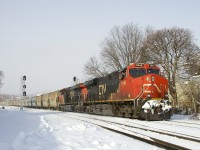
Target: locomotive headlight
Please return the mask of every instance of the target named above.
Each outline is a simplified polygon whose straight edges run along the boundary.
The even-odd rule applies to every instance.
[[[149,81],[150,81],[150,77],[147,77],[146,80]]]
[[[151,97],[151,95],[149,94],[147,94],[147,97]]]
[[[153,75],[152,77],[152,81],[155,81],[155,79]]]

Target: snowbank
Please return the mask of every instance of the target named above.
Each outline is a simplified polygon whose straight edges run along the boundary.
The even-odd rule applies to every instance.
[[[141,142],[113,132],[106,130],[94,125],[80,121],[78,121],[68,117],[66,112],[50,111],[46,110],[28,109],[24,109],[24,111],[20,111],[19,108],[11,107],[4,110],[0,110],[0,117],[1,121],[0,128],[0,149],[5,150],[62,150],[113,150],[123,150],[127,149],[131,150],[142,149],[155,149],[155,147]]]

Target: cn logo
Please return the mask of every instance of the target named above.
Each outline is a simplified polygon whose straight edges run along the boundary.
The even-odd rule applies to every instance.
[[[103,84],[99,85],[99,95],[103,95],[106,91],[106,84]]]
[[[126,80],[121,82],[121,86],[126,86]]]

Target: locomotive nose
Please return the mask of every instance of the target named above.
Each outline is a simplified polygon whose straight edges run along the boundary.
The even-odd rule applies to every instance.
[[[154,74],[150,74],[146,76],[146,80],[144,82],[144,93],[146,93],[145,97],[146,96],[148,98],[161,98],[163,96],[162,93],[162,87],[163,85],[161,84],[161,80],[159,76]]]

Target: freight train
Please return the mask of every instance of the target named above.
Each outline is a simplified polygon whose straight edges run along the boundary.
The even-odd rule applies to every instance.
[[[10,105],[14,105],[16,106],[22,104],[27,107],[49,109],[56,109],[64,111],[80,112],[85,113],[89,113],[101,115],[117,116],[120,117],[136,118],[148,120],[165,120],[170,119],[171,115],[171,107],[170,103],[168,99],[168,80],[164,77],[160,75],[160,69],[158,66],[151,64],[131,64],[125,68],[121,70],[112,72],[106,76],[92,79],[83,83],[78,83],[71,87],[64,88],[50,93],[41,94],[27,99],[12,101]]]

